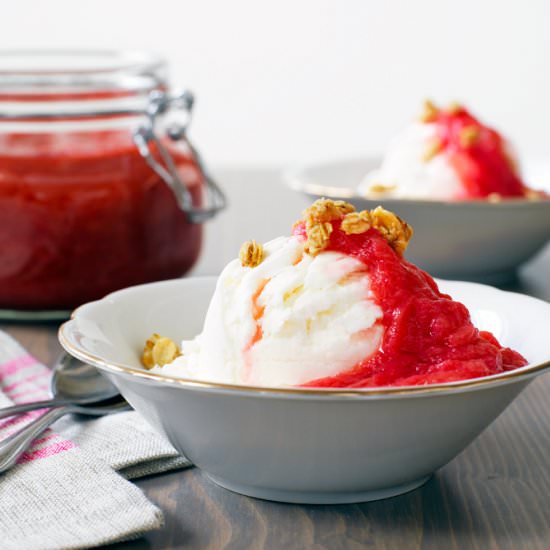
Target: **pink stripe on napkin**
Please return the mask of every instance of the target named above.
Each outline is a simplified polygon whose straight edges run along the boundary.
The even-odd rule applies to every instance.
[[[2,436],[6,436],[20,429],[22,427],[18,424],[23,424],[35,419],[42,415],[46,411],[43,409],[38,410],[0,420],[0,431],[2,432]]]
[[[30,387],[18,392],[5,392],[11,400],[17,403],[27,403],[50,398],[49,390],[49,386],[40,385],[42,386]]]
[[[28,354],[9,361],[0,365],[0,378],[4,378],[18,372],[26,367],[34,365],[38,363],[35,358]]]
[[[39,459],[47,458],[58,454],[76,447],[74,443],[68,440],[62,440],[54,443],[50,445],[34,451],[30,451],[23,454],[19,459],[17,463],[20,464],[32,461]]]
[[[49,385],[45,382],[51,378],[51,370],[41,364],[30,354],[25,354],[0,364],[0,388],[9,399],[18,404],[50,398]],[[72,441],[63,438],[55,433],[49,430],[45,436],[35,441],[32,447],[19,458],[19,464],[50,457],[76,447]],[[44,410],[30,412],[21,416],[9,418],[0,422],[0,438],[4,439],[18,430],[23,422],[27,422],[44,414]]]
[[[42,378],[48,378],[52,377],[48,368],[47,372],[42,370],[33,375],[16,381],[10,384],[3,387],[3,391],[8,394],[9,394],[15,389],[22,385],[30,383]],[[47,390],[50,386],[45,385],[41,386]],[[1,371],[0,374],[1,377]]]

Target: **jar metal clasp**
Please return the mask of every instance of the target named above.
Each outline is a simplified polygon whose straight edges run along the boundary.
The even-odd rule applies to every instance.
[[[166,183],[173,192],[179,206],[185,213],[189,221],[193,223],[202,223],[210,219],[226,206],[227,201],[223,192],[206,170],[199,154],[189,141],[187,131],[190,122],[194,99],[193,94],[187,90],[171,95],[161,91],[151,92],[144,122],[134,133],[134,140],[140,153],[149,165]],[[192,197],[187,185],[182,179],[170,153],[157,134],[157,124],[159,115],[163,115],[172,109],[178,110],[178,114],[184,114],[183,118],[172,124],[166,130],[166,134],[172,141],[181,141],[185,143],[198,167],[205,182],[205,194],[206,206],[198,208],[193,205]],[[154,154],[151,145],[159,154]]]

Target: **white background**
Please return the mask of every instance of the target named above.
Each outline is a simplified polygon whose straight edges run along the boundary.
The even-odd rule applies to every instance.
[[[516,143],[520,153],[543,158],[550,149],[546,130],[550,122],[550,2],[539,0],[508,1],[380,0],[376,1],[252,0],[95,0],[3,1],[0,48],[39,47],[94,47],[151,49],[166,55],[171,65],[174,83],[190,86],[199,97],[192,135],[208,161],[216,165],[288,165],[380,152],[392,134],[416,115],[423,97],[430,96],[442,102],[458,99],[468,103],[483,119],[496,125]]]

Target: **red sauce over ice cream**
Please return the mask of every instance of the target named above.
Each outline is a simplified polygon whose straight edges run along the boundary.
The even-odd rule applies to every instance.
[[[485,198],[495,194],[501,197],[522,197],[527,194],[529,190],[520,177],[505,140],[496,130],[484,125],[460,105],[455,108],[448,110],[434,110],[427,121],[436,125],[439,142],[438,147],[438,152],[444,152],[447,156],[451,165],[459,177],[464,187],[465,198]]]
[[[310,381],[304,386],[315,387],[362,387],[420,385],[455,381],[491,375],[517,368],[528,363],[519,353],[501,346],[493,335],[474,328],[467,307],[440,292],[432,277],[405,259],[389,243],[379,230],[373,227],[359,234],[348,234],[341,229],[342,219],[329,221],[332,226],[325,248],[354,257],[362,262],[369,277],[373,297],[383,312],[384,335],[379,350],[348,371],[333,376]],[[307,238],[305,222],[295,226],[294,234]]]

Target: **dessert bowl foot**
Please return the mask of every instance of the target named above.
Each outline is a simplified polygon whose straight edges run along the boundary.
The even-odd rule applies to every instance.
[[[403,484],[387,488],[368,491],[343,491],[327,492],[282,490],[263,487],[258,487],[227,481],[218,477],[206,474],[209,479],[217,485],[230,491],[243,495],[260,499],[287,503],[324,505],[333,504],[349,504],[373,501],[394,497],[414,490],[425,484],[433,476],[431,474]]]

